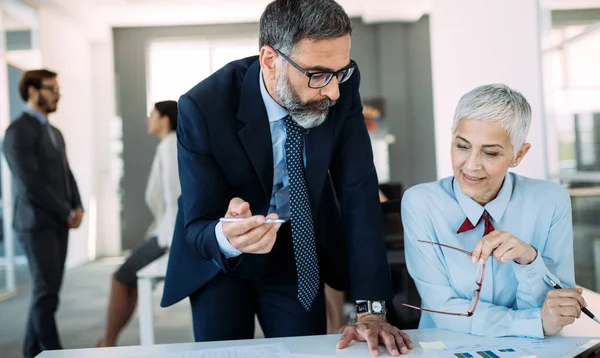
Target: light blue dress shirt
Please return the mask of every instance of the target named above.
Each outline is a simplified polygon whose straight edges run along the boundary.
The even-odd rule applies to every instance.
[[[48,119],[40,113],[36,111],[31,107],[27,105],[24,106],[24,111],[35,118],[43,125],[47,125],[48,123]]]
[[[436,182],[418,185],[407,190],[403,197],[401,211],[404,228],[406,261],[409,271],[415,282],[422,300],[421,307],[434,310],[458,313],[467,312],[473,290],[477,288],[475,281],[477,267],[467,255],[456,251],[417,241],[422,240],[443,243],[469,251],[473,250],[485,231],[483,219],[475,229],[460,234],[456,232],[467,217],[476,226],[485,209],[490,214],[494,227],[532,245],[538,252],[537,258],[528,265],[520,265],[514,262],[500,263],[492,256],[488,259],[479,304],[473,316],[463,317],[426,312],[422,312],[419,328],[442,328],[482,336],[522,336],[544,338],[540,312],[547,293],[552,288],[547,282],[547,276],[553,279],[564,287],[575,287],[572,220],[570,198],[566,190],[558,184],[508,173],[500,191],[494,200],[483,206],[463,194],[453,177],[442,179]]]
[[[259,79],[262,98],[266,109],[269,122],[272,142],[273,152],[274,173],[272,194],[268,214],[277,213],[279,217],[283,217],[287,218],[291,217],[289,198],[289,180],[287,172],[285,149],[286,132],[284,118],[288,115],[288,111],[277,103],[269,94],[264,84],[262,77],[262,71],[260,71]],[[221,252],[228,258],[239,256],[241,252],[231,245],[228,239],[224,236],[223,232],[222,223],[219,222],[215,227],[215,233]]]

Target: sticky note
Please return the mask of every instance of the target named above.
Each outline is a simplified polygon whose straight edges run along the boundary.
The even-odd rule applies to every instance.
[[[431,342],[418,342],[425,351],[430,350],[443,350],[447,348],[442,341],[435,341]]]

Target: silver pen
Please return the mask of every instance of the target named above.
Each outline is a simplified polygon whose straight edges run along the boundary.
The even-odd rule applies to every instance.
[[[225,223],[239,222],[248,219],[248,218],[228,217],[226,218],[220,218],[219,221]],[[279,219],[277,219],[267,218],[264,223],[267,224],[280,224],[284,223],[290,219],[283,218]]]

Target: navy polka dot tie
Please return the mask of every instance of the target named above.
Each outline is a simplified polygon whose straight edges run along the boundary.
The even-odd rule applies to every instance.
[[[286,157],[286,162],[290,186],[290,202],[292,233],[298,281],[298,298],[305,309],[309,311],[319,289],[319,273],[311,208],[305,178],[303,159],[303,148],[305,129],[301,127],[288,116],[284,118],[287,138],[285,143]]]

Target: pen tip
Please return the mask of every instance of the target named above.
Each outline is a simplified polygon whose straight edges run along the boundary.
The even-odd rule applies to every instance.
[[[598,317],[594,317],[593,320],[600,324],[600,319]]]

